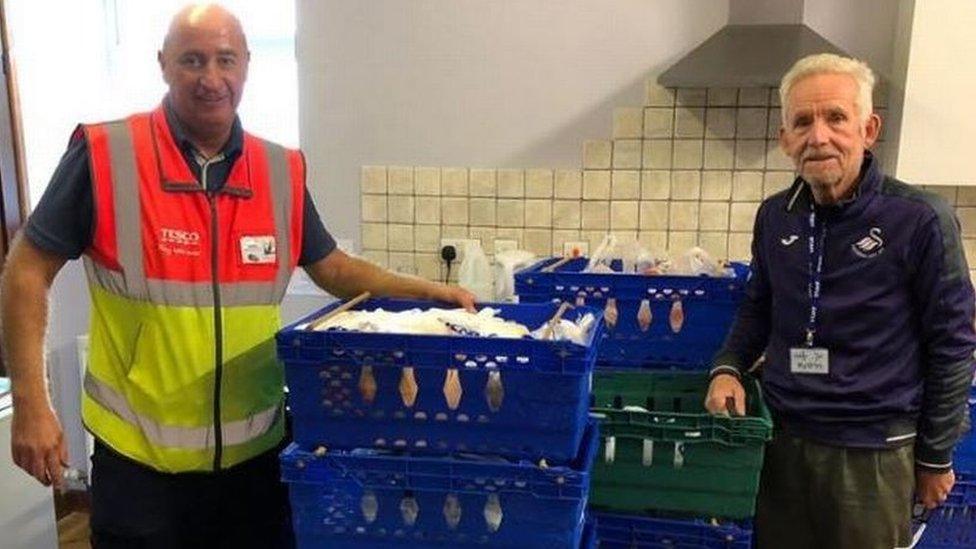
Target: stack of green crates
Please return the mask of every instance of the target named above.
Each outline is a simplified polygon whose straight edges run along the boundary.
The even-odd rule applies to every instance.
[[[772,420],[755,379],[743,379],[747,395],[747,416],[712,415],[704,409],[704,400],[709,382],[707,372],[596,371],[593,385],[594,405],[591,410],[601,421],[601,444],[593,467],[590,502],[593,508],[621,512],[669,512],[730,519],[747,519],[754,514],[765,442],[772,437]]]

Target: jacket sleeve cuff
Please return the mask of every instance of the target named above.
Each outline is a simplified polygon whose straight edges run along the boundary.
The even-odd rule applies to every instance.
[[[723,349],[716,355],[712,362],[713,366],[709,373],[709,380],[720,374],[727,374],[735,376],[737,379],[741,379],[741,375],[742,371],[738,359],[735,354]]]
[[[740,371],[735,367],[730,365],[722,364],[714,367],[712,369],[709,373],[709,379],[712,379],[717,376],[721,374],[725,374],[732,375],[737,378],[741,380],[741,375]]]
[[[915,446],[915,462],[916,468],[927,472],[940,473],[948,472],[952,467],[952,450],[940,451],[918,445]]]

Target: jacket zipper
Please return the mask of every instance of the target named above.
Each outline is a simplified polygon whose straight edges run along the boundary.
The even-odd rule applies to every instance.
[[[208,189],[207,182],[208,168],[212,163],[222,161],[225,157],[221,154],[204,161],[201,166],[201,185],[206,193],[210,209],[211,233],[211,280],[213,296],[215,343],[215,366],[213,411],[214,419],[214,442],[215,446],[213,466],[214,472],[221,471],[222,447],[221,397],[222,363],[222,334],[221,297],[219,283],[218,222],[216,202],[216,193]]]

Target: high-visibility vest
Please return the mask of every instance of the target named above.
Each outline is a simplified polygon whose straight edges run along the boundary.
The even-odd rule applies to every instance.
[[[170,132],[162,107],[118,121],[80,127],[87,141],[93,189],[94,225],[92,242],[83,257],[92,300],[89,361],[83,385],[82,416],[87,429],[116,452],[163,472],[211,471],[232,466],[273,448],[284,435],[283,370],[275,355],[274,334],[280,326],[279,306],[301,249],[305,167],[302,154],[244,133],[242,154],[234,164],[222,190],[211,193],[194,177]]]

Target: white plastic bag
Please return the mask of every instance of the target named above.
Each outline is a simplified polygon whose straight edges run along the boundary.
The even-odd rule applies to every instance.
[[[535,259],[535,255],[525,250],[507,250],[495,254],[494,275],[494,299],[498,302],[515,302],[514,274],[515,271],[531,264]]]
[[[464,251],[464,257],[461,263],[458,274],[459,280],[459,285],[474,293],[478,302],[490,302],[493,296],[493,286],[491,265],[479,242],[467,242]]]

